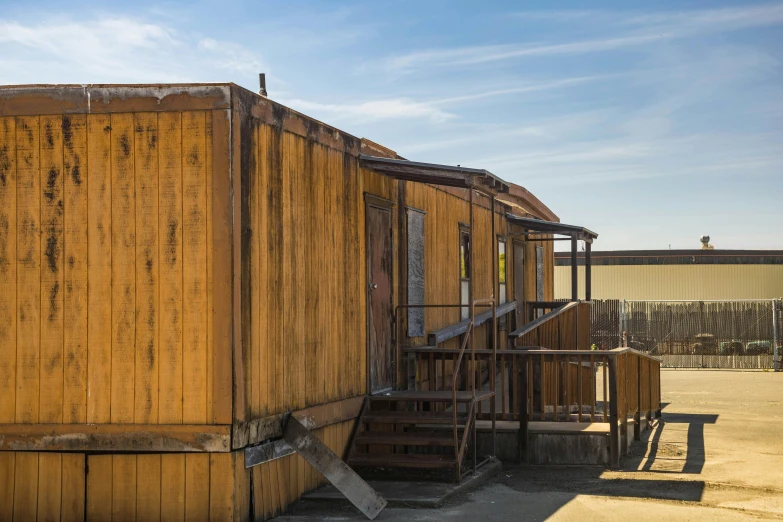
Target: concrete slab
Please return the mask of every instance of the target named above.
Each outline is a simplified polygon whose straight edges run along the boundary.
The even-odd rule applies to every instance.
[[[492,460],[488,462],[479,468],[475,474],[471,474],[464,478],[459,484],[429,480],[410,480],[410,477],[415,477],[417,473],[411,472],[405,479],[397,480],[379,480],[367,479],[367,483],[388,502],[388,506],[424,508],[438,508],[451,498],[468,493],[497,475],[502,471],[501,462]],[[315,502],[332,503],[338,502],[348,504],[348,500],[334,487],[330,485],[318,489],[303,496],[303,500],[309,503]]]

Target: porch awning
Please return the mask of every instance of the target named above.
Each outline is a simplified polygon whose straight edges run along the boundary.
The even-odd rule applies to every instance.
[[[570,225],[531,218],[522,217],[507,213],[506,216],[509,222],[519,226],[529,231],[529,232],[547,234],[555,234],[567,236],[580,240],[591,242],[598,237],[598,234],[584,227]]]
[[[507,193],[509,189],[509,184],[486,170],[436,164],[414,162],[406,160],[385,158],[365,155],[360,155],[359,160],[362,167],[373,170],[397,179],[464,188],[472,188],[490,193]]]

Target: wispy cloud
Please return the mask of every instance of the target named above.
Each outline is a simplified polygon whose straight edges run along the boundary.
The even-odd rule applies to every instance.
[[[386,68],[391,71],[402,72],[408,72],[425,67],[439,67],[462,66],[493,62],[528,56],[539,56],[573,54],[582,54],[616,49],[648,43],[652,41],[670,38],[670,34],[654,34],[582,41],[556,44],[538,45],[534,44],[514,45],[477,46],[414,52],[404,55],[390,58],[386,62]]]
[[[295,109],[303,111],[310,111],[319,116],[323,114],[335,120],[344,120],[361,121],[399,119],[427,119],[437,122],[442,122],[456,117],[456,115],[438,108],[435,104],[428,102],[417,102],[408,98],[396,98],[373,101],[369,101],[353,104],[329,104],[297,99],[283,100],[283,102]]]
[[[395,73],[406,73],[430,67],[450,67],[474,65],[533,56],[574,55],[609,51],[642,46],[661,41],[689,37],[710,32],[734,31],[748,28],[778,25],[783,23],[783,4],[763,4],[734,8],[638,13],[603,11],[539,11],[516,13],[517,18],[568,23],[590,23],[592,27],[600,27],[603,33],[613,34],[609,37],[550,43],[538,43],[532,42],[498,45],[490,45],[421,50],[387,58],[383,64],[386,70]]]
[[[323,103],[296,98],[287,99],[275,98],[297,110],[312,111],[317,115],[325,114],[337,120],[368,121],[396,119],[426,119],[438,123],[457,118],[457,114],[451,110],[447,110],[443,107],[455,107],[474,101],[497,97],[561,89],[607,78],[609,76],[592,76],[571,78],[542,82],[529,82],[517,87],[486,90],[458,96],[453,96],[421,101],[417,101],[407,97],[339,104]]]
[[[35,73],[35,82],[111,82],[115,81],[150,82],[202,80],[197,73],[206,66],[244,73],[262,71],[260,59],[252,52],[238,44],[206,38],[198,39],[170,26],[129,17],[116,16],[82,20],[58,19],[25,24],[17,21],[0,20],[0,53],[24,60],[29,66],[24,70],[0,63],[0,80],[9,83],[27,82],[26,71]],[[40,70],[48,71],[49,77]]]

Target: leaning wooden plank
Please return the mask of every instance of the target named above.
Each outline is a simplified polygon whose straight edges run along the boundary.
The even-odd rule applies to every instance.
[[[283,438],[309,463],[323,475],[364,514],[372,521],[380,512],[386,506],[387,502],[320,440],[313,435],[310,431],[295,418],[291,417],[286,426]]]

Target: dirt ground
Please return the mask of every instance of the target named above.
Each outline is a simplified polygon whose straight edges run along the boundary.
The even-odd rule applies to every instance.
[[[618,472],[586,467],[537,467],[505,465],[502,473],[482,487],[438,509],[386,508],[376,520],[391,521],[469,520],[578,520],[582,522],[605,520],[728,520],[783,519],[783,373],[721,370],[662,370],[663,419],[636,444]],[[289,515],[275,519],[300,522],[314,520],[364,520],[353,508],[300,502]]]

